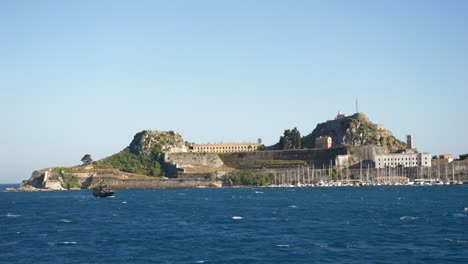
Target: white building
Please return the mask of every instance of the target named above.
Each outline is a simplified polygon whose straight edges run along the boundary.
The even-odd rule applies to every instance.
[[[431,157],[430,153],[400,153],[396,154],[376,154],[374,160],[376,168],[395,167],[399,166],[408,167],[431,167]]]

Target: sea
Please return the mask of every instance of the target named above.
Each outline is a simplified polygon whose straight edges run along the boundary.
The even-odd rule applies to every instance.
[[[114,198],[94,198],[90,191],[25,192],[15,193],[2,192],[6,185],[0,185],[0,263],[225,263],[468,263],[468,185],[454,186],[406,186],[311,188],[213,188],[137,190],[117,190]]]

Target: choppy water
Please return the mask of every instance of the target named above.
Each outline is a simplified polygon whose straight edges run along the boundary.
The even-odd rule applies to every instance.
[[[0,193],[0,263],[355,263],[468,263],[468,186],[413,187],[409,186],[391,187],[287,189],[189,189],[153,190],[118,190],[115,198],[105,199],[93,198],[89,191],[24,193]]]

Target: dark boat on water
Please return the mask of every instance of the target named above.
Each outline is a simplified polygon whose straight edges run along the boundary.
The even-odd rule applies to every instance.
[[[93,187],[92,193],[94,197],[98,197],[102,198],[114,196],[114,194],[115,192],[107,187],[107,185],[104,185],[100,184],[100,185],[94,188]]]

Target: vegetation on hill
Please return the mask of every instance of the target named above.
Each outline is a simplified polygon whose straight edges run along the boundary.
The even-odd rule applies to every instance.
[[[145,130],[136,134],[129,146],[120,152],[96,162],[94,164],[96,169],[115,169],[124,172],[139,174],[150,176],[163,176],[168,174],[169,165],[164,162],[163,155],[165,152],[178,151],[182,151],[187,149],[187,143],[183,141],[181,135],[173,131],[157,131]]]
[[[291,130],[289,129],[285,130],[283,136],[280,137],[278,148],[283,150],[294,149],[300,149],[302,144],[302,140],[301,135],[297,128],[295,127]]]
[[[241,171],[237,171],[225,176],[224,177],[223,181],[227,184],[233,186],[266,186],[269,184],[274,183],[274,176],[273,174],[257,173]]]
[[[49,178],[56,180],[60,179],[62,183],[62,187],[69,190],[72,189],[81,187],[79,183],[78,182],[77,177],[73,174],[69,168],[55,168],[52,172],[52,176]]]
[[[111,156],[96,162],[95,167],[99,169],[117,169],[124,172],[133,173],[151,176],[163,176],[163,168],[161,155],[157,152],[153,152],[149,155],[141,154],[136,154],[130,153],[129,148],[125,148],[124,150]]]

